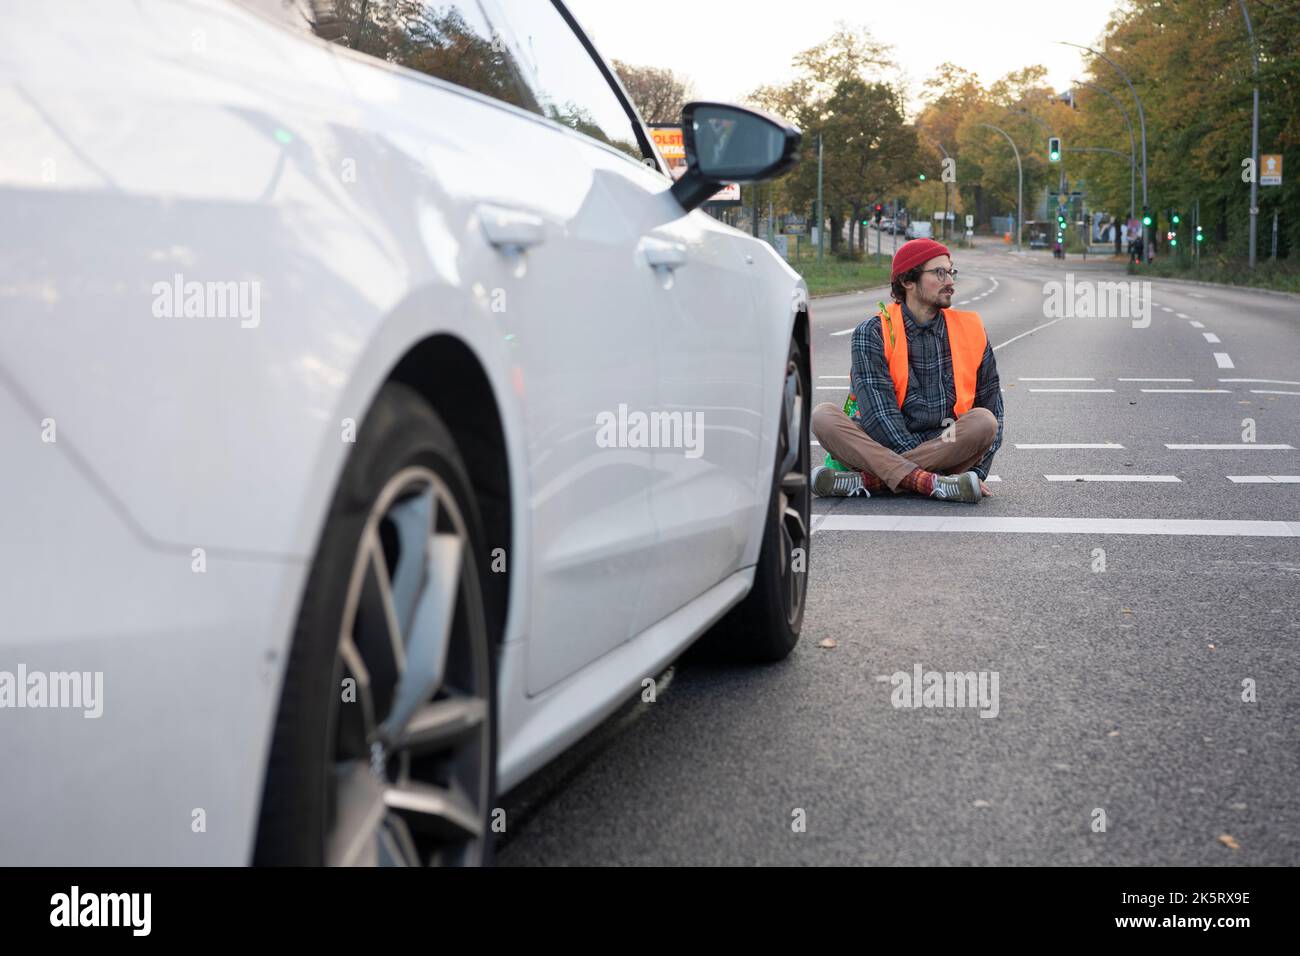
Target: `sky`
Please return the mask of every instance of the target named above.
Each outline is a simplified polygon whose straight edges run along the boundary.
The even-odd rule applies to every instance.
[[[918,108],[922,84],[945,60],[974,71],[985,85],[1013,70],[1033,64],[1048,66],[1048,81],[1058,92],[1068,88],[1072,79],[1084,75],[1085,52],[1055,44],[1059,39],[1094,46],[1112,13],[1124,0],[1071,0],[1067,3],[1035,3],[1030,0],[930,0],[916,4],[862,0],[699,0],[686,4],[636,4],[621,0],[566,0],[567,6],[588,31],[605,57],[638,65],[667,67],[692,79],[698,98],[734,101],[758,86],[789,80],[791,57],[829,37],[838,21],[865,26],[877,40],[890,46],[911,83],[910,110]]]

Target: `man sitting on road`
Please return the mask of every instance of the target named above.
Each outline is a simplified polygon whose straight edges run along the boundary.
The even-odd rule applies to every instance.
[[[892,260],[891,278],[892,303],[883,314],[872,315],[855,329],[852,338],[851,387],[859,409],[852,420],[835,404],[822,403],[813,410],[811,426],[823,449],[849,470],[841,472],[821,465],[812,471],[813,491],[820,496],[870,496],[871,492],[903,490],[940,499],[974,503],[989,493],[984,481],[1002,439],[1003,405],[995,359],[978,313],[950,309],[956,274],[948,248],[932,239],[916,239],[902,244]]]

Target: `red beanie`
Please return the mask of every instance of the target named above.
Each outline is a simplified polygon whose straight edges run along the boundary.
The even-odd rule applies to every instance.
[[[906,242],[898,249],[892,260],[891,281],[909,270],[938,256],[951,256],[949,249],[941,243],[929,238],[918,238]]]

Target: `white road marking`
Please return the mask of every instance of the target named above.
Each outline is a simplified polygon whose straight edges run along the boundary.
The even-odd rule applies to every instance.
[[[1139,390],[1144,393],[1189,394],[1187,393],[1206,394],[1215,393],[1230,394],[1232,390],[1213,388],[1191,388],[1187,389],[1167,388],[1143,388]]]
[[[968,300],[962,300],[957,303],[959,305],[969,304],[968,303],[972,300],[966,299]]]
[[[1204,295],[1192,292],[1186,293],[1190,297],[1200,299],[1205,299],[1206,297]]]
[[[1027,391],[1038,393],[1113,393],[1116,389],[1106,388],[1031,388]]]
[[[850,386],[846,385],[840,386],[820,386],[816,386],[816,390],[849,390]]]
[[[1194,328],[1199,328],[1197,329],[1204,328],[1203,323],[1196,321],[1190,321],[1190,325]]]
[[[1192,382],[1193,378],[1119,378],[1118,381],[1127,382]]]
[[[1295,450],[1291,444],[1270,444],[1248,443],[1216,444],[1172,444],[1166,443],[1165,448],[1173,450]]]
[[[1013,446],[1018,449],[1123,449],[1124,445],[1116,443],[1057,443],[1035,444],[1021,444],[1017,443]]]
[[[1062,320],[1062,318],[1058,318],[1026,331],[1000,344],[993,347],[993,352],[1017,340],[1049,326],[1053,325]]]
[[[820,375],[817,377],[821,380],[833,379],[838,380],[847,380],[851,376],[845,375]]]
[[[1094,518],[917,516],[907,516],[830,514],[814,526],[814,534],[829,531],[879,531],[902,532],[1082,534],[1139,535],[1185,535],[1275,537],[1300,537],[1300,522],[1235,520],[1179,519],[1118,519]]]
[[[1270,384],[1291,385],[1300,386],[1300,381],[1275,380],[1247,378],[1219,378],[1218,381],[1228,383],[1247,383]]]
[[[843,330],[830,333],[830,335],[835,336],[840,336],[850,334],[856,329],[856,325],[855,327]]]
[[[1300,392],[1280,390],[1273,390],[1251,389],[1250,392],[1256,394],[1285,395],[1300,395]]]
[[[1208,343],[1215,344],[1219,344],[1221,341],[1217,335],[1213,333],[1203,332],[1203,336]]]
[[[1276,475],[1272,476],[1264,475],[1258,475],[1236,476],[1228,475],[1227,478],[1230,482],[1255,484],[1260,483],[1300,483],[1300,475]]]
[[[1097,379],[1090,377],[1019,377],[1018,380],[1023,382],[1032,381],[1054,382],[1079,381],[1094,381]]]
[[[984,480],[987,482],[1001,482],[1002,480],[1000,476],[996,475],[990,475]]]
[[[1174,312],[1175,311],[1171,308],[1166,306],[1161,306],[1162,311],[1170,313]]]
[[[1223,352],[1214,352],[1214,357],[1219,368],[1234,368],[1235,366],[1228,354]]]
[[[1176,313],[1177,317],[1184,319],[1190,319],[1190,316],[1184,313],[1178,312],[1180,313]]]
[[[1182,483],[1176,475],[1043,475],[1047,481],[1058,482],[1169,482]]]

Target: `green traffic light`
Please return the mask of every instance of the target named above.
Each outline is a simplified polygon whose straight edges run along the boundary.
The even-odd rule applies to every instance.
[[[1171,218],[1172,223],[1176,225],[1180,223],[1180,216],[1176,213],[1174,213]]]
[[[919,180],[921,181],[925,181],[926,177],[923,173],[919,175]]]
[[[1196,236],[1196,242],[1204,242],[1204,236],[1199,231]]]
[[[1175,239],[1171,239],[1170,242],[1171,247],[1176,247],[1178,243],[1178,241],[1175,237]]]
[[[1150,226],[1152,222],[1151,216],[1144,216],[1142,221],[1144,226]]]

